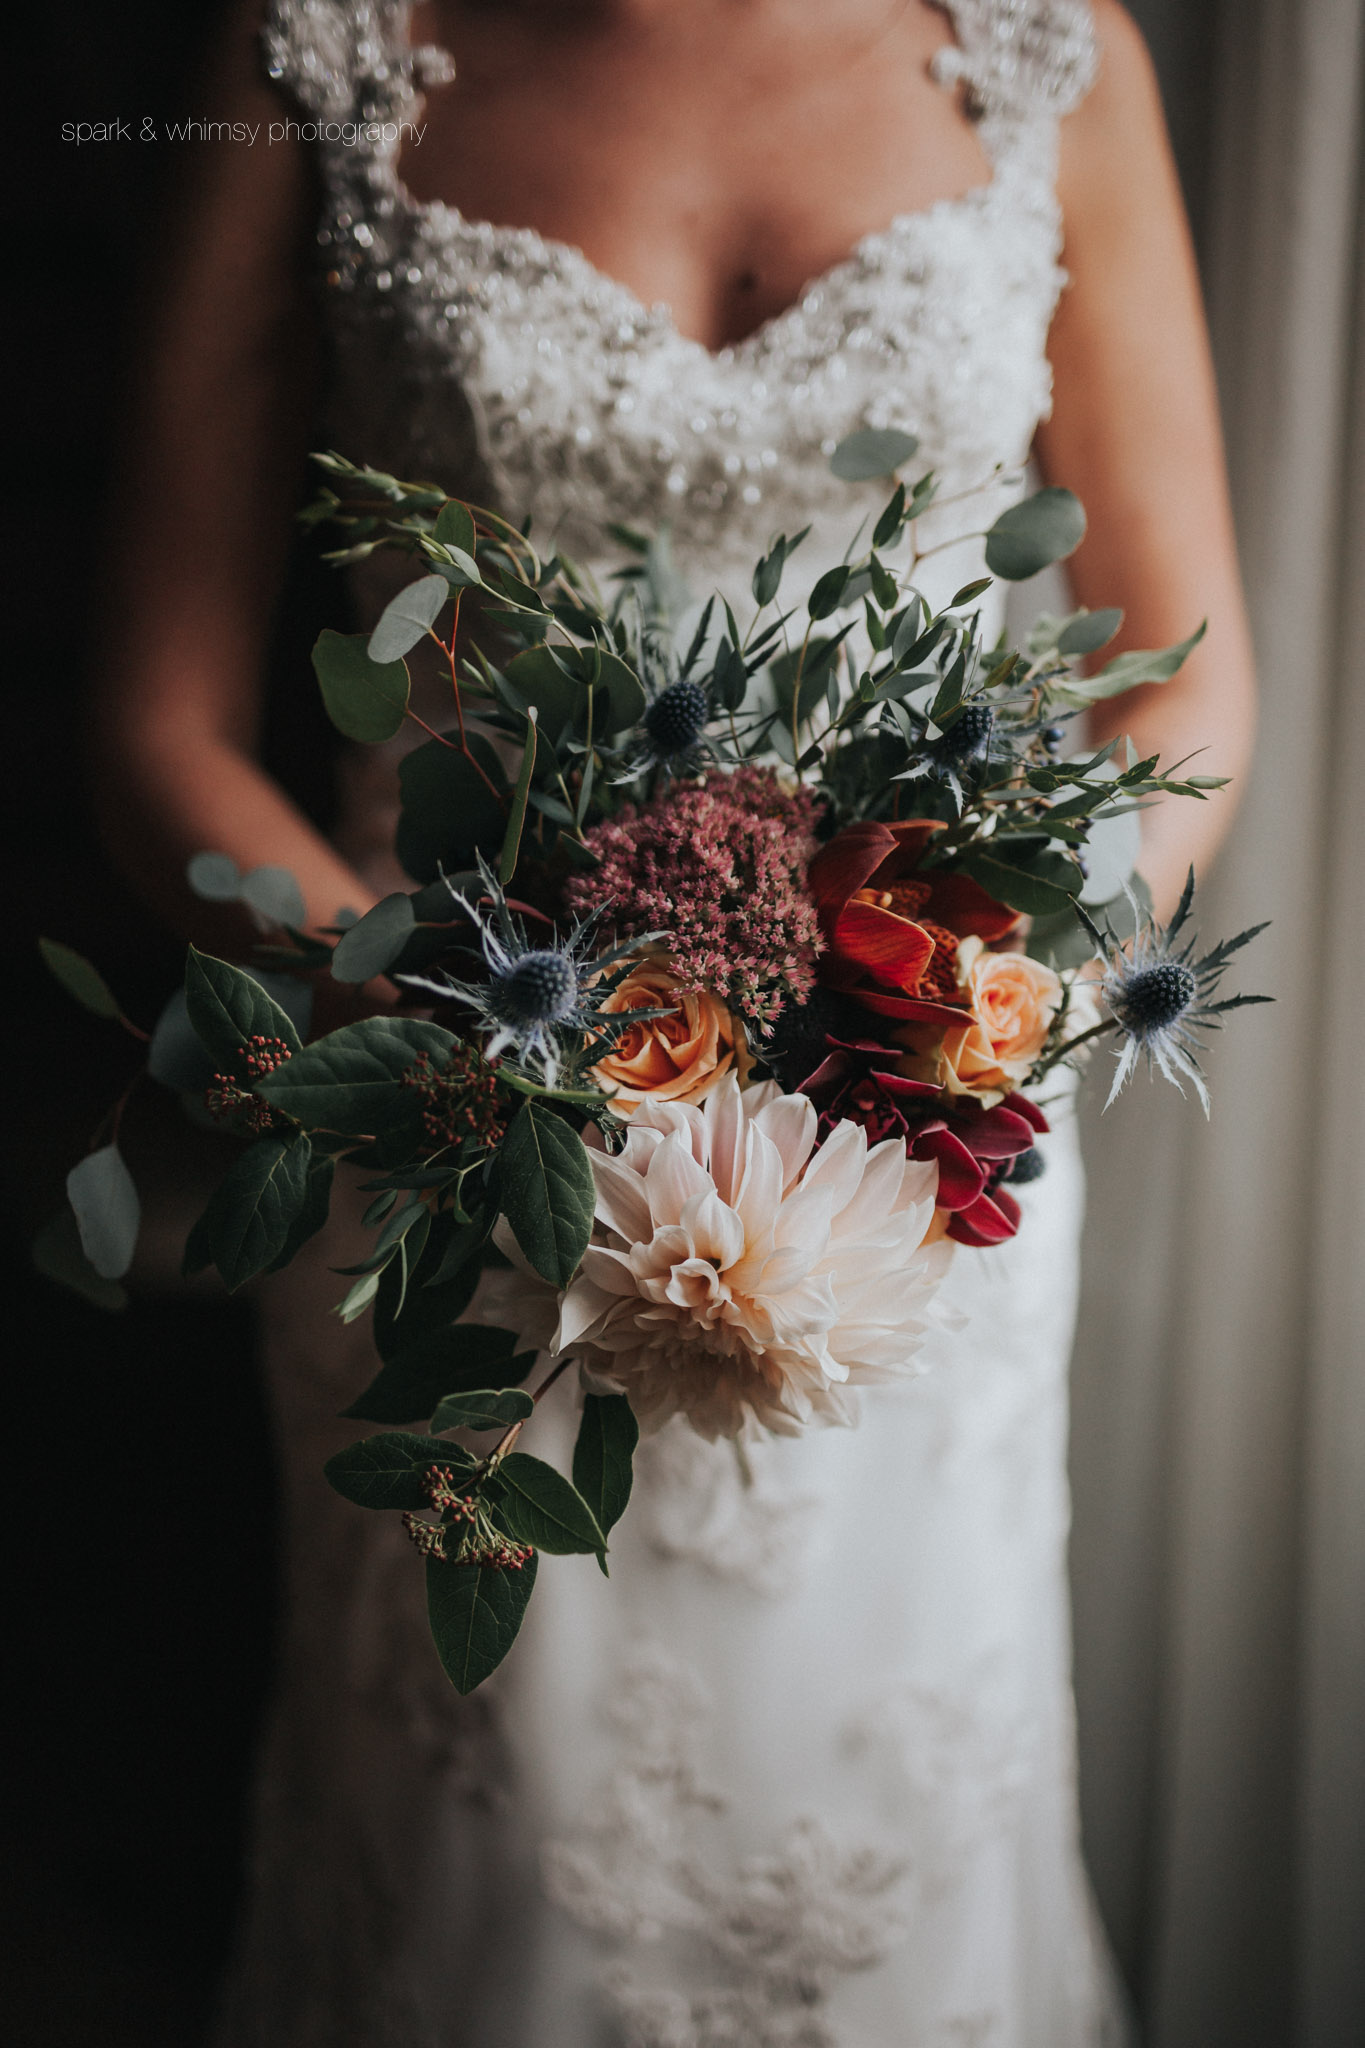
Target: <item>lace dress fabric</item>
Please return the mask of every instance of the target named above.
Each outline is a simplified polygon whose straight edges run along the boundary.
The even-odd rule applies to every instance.
[[[329,1494],[320,1465],[354,1428],[331,1419],[373,1371],[365,1333],[326,1316],[348,1247],[325,1239],[265,1294],[267,1344],[287,1486],[290,1575],[279,1697],[261,1769],[254,1898],[214,2039],[221,2048],[1031,2048],[1093,2048],[1122,2034],[1079,1858],[1066,1589],[1066,1389],[1082,1187],[1069,1099],[1062,1093],[1019,1239],[993,1253],[960,1252],[946,1290],[968,1327],[931,1347],[923,1377],[864,1397],[861,1427],[752,1446],[748,1466],[674,1424],[641,1448],[633,1506],[614,1539],[610,1583],[585,1559],[546,1559],[523,1637],[493,1682],[463,1703],[445,1684],[425,1633],[421,1569],[392,1519],[366,1516]],[[569,247],[410,199],[385,135],[448,70],[442,53],[411,49],[403,0],[273,0],[265,35],[266,68],[320,127],[319,278],[335,344],[334,433],[346,452],[500,506],[590,562],[605,561],[607,521],[670,526],[683,573],[736,592],[774,529],[815,528],[802,554],[817,574],[883,492],[832,480],[827,452],[858,426],[905,427],[960,501],[934,537],[971,533],[1013,487],[1050,391],[1043,345],[1059,289],[1056,123],[1091,83],[1094,33],[1083,0],[953,0],[938,76],[961,88],[991,164],[989,183],[874,233],[743,344],[708,352]],[[576,1418],[568,1390],[536,1418],[545,1454],[567,1460]],[[379,845],[382,795],[357,781],[355,843]],[[980,562],[966,539],[938,560],[950,590]]]

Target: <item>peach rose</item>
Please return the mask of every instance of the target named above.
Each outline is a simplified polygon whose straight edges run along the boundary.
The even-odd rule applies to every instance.
[[[752,1064],[741,1024],[710,990],[683,990],[665,961],[655,956],[631,970],[600,1006],[607,1013],[667,1007],[669,1014],[628,1025],[616,1043],[590,1071],[603,1090],[616,1090],[610,1107],[617,1116],[628,1119],[638,1104],[647,1099],[693,1103],[702,1099],[732,1068],[742,1087]]]
[[[958,948],[959,983],[970,1001],[974,1020],[989,1043],[994,1058],[1010,1084],[1021,1082],[1041,1053],[1064,996],[1063,982],[1053,969],[1023,953],[990,951],[978,937],[967,937]]]

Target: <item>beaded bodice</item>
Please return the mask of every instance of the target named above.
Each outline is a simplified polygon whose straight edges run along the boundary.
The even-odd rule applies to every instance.
[[[850,488],[831,479],[826,458],[837,442],[862,426],[902,428],[919,436],[923,465],[941,470],[947,495],[1021,462],[1050,397],[1045,338],[1063,278],[1055,182],[1057,119],[1085,94],[1095,67],[1094,37],[1087,0],[939,0],[958,38],[934,63],[943,84],[960,83],[991,167],[989,182],[873,232],[746,340],[715,352],[680,333],[666,306],[648,307],[574,248],[526,230],[467,219],[448,204],[416,202],[398,177],[396,124],[414,118],[422,90],[451,76],[444,51],[409,46],[410,0],[270,0],[265,33],[266,67],[316,122],[325,203],[316,238],[336,364],[331,427],[345,453],[495,505],[587,560],[599,556],[607,523],[670,527],[677,556],[717,581],[751,564],[777,528],[816,527],[805,554],[814,570],[842,552],[860,518],[884,496],[884,485]],[[981,504],[958,516],[960,532],[981,528]]]

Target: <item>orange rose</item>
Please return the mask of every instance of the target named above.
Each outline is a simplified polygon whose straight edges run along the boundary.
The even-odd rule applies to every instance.
[[[628,1025],[610,1051],[590,1070],[603,1090],[616,1090],[610,1107],[616,1115],[628,1119],[638,1103],[649,1098],[693,1103],[701,1099],[732,1068],[742,1086],[752,1065],[741,1024],[710,990],[683,990],[664,960],[653,957],[632,970],[600,1005],[606,1013],[667,1008],[669,1014]]]

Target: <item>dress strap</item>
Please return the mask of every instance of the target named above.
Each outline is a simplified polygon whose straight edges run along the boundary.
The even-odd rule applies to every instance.
[[[1011,124],[1058,117],[1076,107],[1093,85],[1098,67],[1097,45],[1090,0],[931,0],[952,22],[957,44],[940,51],[933,68],[940,82],[963,84],[974,117]]]
[[[267,0],[261,33],[266,73],[305,109],[325,122],[381,123],[408,115],[414,94],[446,82],[455,74],[447,53],[433,46],[410,49],[407,32],[412,0]],[[364,148],[364,133],[355,142],[346,137],[347,146]]]

